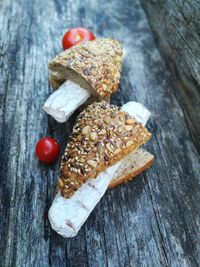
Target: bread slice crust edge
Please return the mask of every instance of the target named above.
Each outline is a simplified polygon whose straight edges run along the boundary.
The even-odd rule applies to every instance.
[[[130,181],[138,175],[140,174],[152,166],[153,163],[155,158],[154,155],[150,154],[150,153],[144,150],[143,149],[144,153],[148,153],[148,157],[144,163],[140,166],[137,168],[133,168],[128,171],[128,173],[126,169],[125,168],[125,172],[116,179],[112,180],[108,187],[109,189],[113,189],[120,185],[128,182],[129,181]],[[139,161],[139,158],[138,159]]]

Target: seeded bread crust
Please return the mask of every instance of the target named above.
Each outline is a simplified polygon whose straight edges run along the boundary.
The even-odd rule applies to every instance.
[[[141,148],[129,154],[123,161],[112,180],[109,186],[109,190],[110,189],[114,188],[131,180],[138,175],[147,169],[152,165],[154,160],[154,156],[152,154]]]
[[[143,144],[147,142],[151,135],[146,128],[127,113],[122,111],[119,107],[109,104],[103,101],[104,102],[96,102],[88,106],[77,118],[75,125],[74,125],[72,134],[62,159],[60,171],[60,176],[58,183],[61,193],[66,198],[72,196],[77,189],[90,178],[95,178],[98,174],[119,161]]]
[[[102,98],[106,97],[117,90],[119,84],[120,78],[120,74],[122,62],[122,55],[123,53],[121,45],[118,41],[108,38],[100,38],[93,41],[87,41],[72,47],[62,52],[55,57],[49,64],[49,68],[52,72],[50,79],[51,84],[54,88],[58,88],[59,83],[60,85],[66,80],[71,80],[79,84],[83,88],[87,89],[94,95],[100,96]],[[58,75],[57,77],[56,72]]]

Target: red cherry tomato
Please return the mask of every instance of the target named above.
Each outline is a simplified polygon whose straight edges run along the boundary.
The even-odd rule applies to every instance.
[[[44,162],[52,162],[56,160],[58,158],[60,150],[60,146],[57,141],[53,138],[49,137],[43,137],[45,138],[41,138],[37,143],[35,148],[35,152],[37,156],[39,159],[40,160]]]
[[[85,28],[73,28],[71,29],[65,33],[63,37],[62,44],[64,50],[69,48],[75,45],[76,45],[81,42],[86,41],[94,40],[95,38],[94,34],[87,29]]]

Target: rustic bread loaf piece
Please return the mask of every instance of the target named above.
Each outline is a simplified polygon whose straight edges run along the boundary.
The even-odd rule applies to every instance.
[[[76,235],[87,218],[106,191],[113,178],[118,180],[124,171],[126,176],[129,175],[132,170],[127,168],[130,162],[130,158],[133,160],[135,156],[128,154],[121,160],[111,166],[109,166],[92,179],[89,179],[81,185],[73,195],[69,198],[63,197],[59,191],[56,196],[49,211],[49,218],[52,228],[58,233],[64,237],[72,237]],[[127,112],[130,116],[134,116],[143,125],[145,125],[151,113],[141,104],[134,102],[129,102],[121,107],[120,111]],[[138,173],[148,166],[147,162],[151,160],[147,158],[143,161],[144,165],[142,167],[139,163],[134,171]],[[126,130],[131,130],[132,127],[128,128],[126,125],[133,125],[132,118],[126,118],[126,124],[125,123]],[[106,139],[113,141],[110,138],[117,140],[115,131],[114,129],[114,134],[108,138],[106,133]],[[62,180],[59,180],[60,188],[65,186]],[[117,132],[121,133],[121,126],[117,125]],[[87,148],[84,144],[88,139],[83,141],[80,146]],[[84,135],[88,134],[89,139],[91,131],[88,133],[84,129]],[[118,115],[118,108],[116,113],[112,114],[112,118]],[[137,154],[143,158],[145,152]],[[74,153],[75,160],[73,160],[76,164],[77,157]],[[124,136],[124,134],[121,139],[127,141]],[[107,140],[101,142],[107,145]],[[115,174],[118,170],[118,175],[116,179]],[[107,126],[111,129],[114,125]],[[80,129],[76,129],[75,131],[80,132]],[[118,149],[114,146],[112,150]],[[98,147],[92,145],[88,147]],[[106,118],[106,124],[109,122]],[[107,109],[104,105],[102,108]],[[102,115],[100,111],[98,115]],[[140,162],[138,158],[136,162]],[[123,122],[125,119],[121,118]],[[78,154],[82,154],[80,151]],[[134,155],[134,152],[130,153]],[[102,118],[104,118],[103,114]]]
[[[118,41],[107,38],[100,38],[93,41],[89,41],[81,43],[66,50],[57,55],[49,64],[49,68],[52,72],[51,71],[50,81],[53,87],[57,88],[66,80],[70,80],[78,84],[83,88],[89,90],[93,95],[98,96],[102,98],[106,97],[117,90],[119,84],[121,67],[122,63],[122,49],[121,45]]]
[[[118,107],[104,102],[96,102],[90,105],[79,115],[73,128],[73,132],[66,149],[62,160],[60,172],[60,177],[58,182],[62,196],[68,198],[73,195],[78,188],[90,178],[95,178],[101,172],[120,161],[127,155],[145,143],[151,136],[148,130],[127,113],[123,111]]]
[[[154,158],[154,156],[145,150],[141,148],[135,151],[134,151],[125,157],[122,161],[109,186],[110,189],[114,188],[119,185],[131,180],[138,175],[144,171],[152,165]]]

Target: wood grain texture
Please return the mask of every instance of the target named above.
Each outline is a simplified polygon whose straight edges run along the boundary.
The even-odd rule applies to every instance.
[[[185,120],[193,141],[199,153],[200,153],[200,76],[200,51],[199,47],[200,39],[200,22],[199,18],[200,10],[200,2],[198,1],[169,0],[165,1],[158,1],[150,0],[152,1],[141,0],[146,11],[150,24],[155,35],[156,40],[167,66],[171,71],[173,84],[177,98],[184,113]]]
[[[31,1],[23,0],[15,1],[8,0],[0,2],[0,49],[1,53],[0,70],[0,212],[0,266],[71,266],[108,267],[129,266],[199,266],[200,256],[199,215],[200,191],[200,161],[198,152],[194,144],[198,144],[198,136],[188,128],[188,119],[192,105],[190,101],[196,89],[191,88],[186,105],[175,92],[169,75],[156,47],[145,15],[139,1],[123,0],[109,1],[79,0]],[[59,161],[54,165],[44,165],[38,162],[34,154],[34,147],[37,140],[44,135],[51,135],[60,141],[63,151],[76,114],[65,124],[58,124],[41,110],[42,105],[51,91],[48,81],[47,62],[62,49],[59,41],[67,28],[81,25],[90,28],[99,36],[111,36],[122,41],[126,54],[122,71],[121,88],[112,98],[112,102],[120,105],[129,100],[135,100],[144,103],[153,113],[148,127],[153,136],[152,140],[147,144],[147,149],[157,157],[153,167],[130,183],[108,191],[90,216],[77,237],[65,240],[51,230],[47,217],[47,212],[52,201],[59,167]],[[197,120],[191,120],[192,130]],[[195,92],[197,101],[199,96]]]

